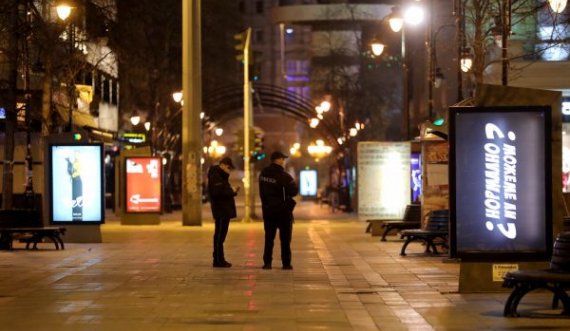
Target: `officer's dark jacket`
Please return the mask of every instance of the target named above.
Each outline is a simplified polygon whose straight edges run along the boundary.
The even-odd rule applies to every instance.
[[[283,167],[277,164],[273,163],[262,170],[259,177],[259,190],[262,203],[263,215],[272,214],[291,213],[287,210],[286,199],[291,198],[298,194],[298,187],[293,178],[288,173],[284,171]]]
[[[236,207],[234,198],[236,194],[233,190],[229,183],[229,174],[227,173],[217,165],[210,168],[208,174],[208,190],[210,198],[212,212],[214,219],[227,219],[236,217]]]

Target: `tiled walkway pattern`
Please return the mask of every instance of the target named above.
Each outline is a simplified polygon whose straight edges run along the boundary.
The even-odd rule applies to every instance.
[[[293,271],[280,270],[278,244],[276,246],[274,270],[262,270],[263,228],[261,223],[232,222],[226,246],[226,257],[235,265],[230,269],[212,269],[211,264],[211,239],[214,226],[208,221],[201,227],[182,227],[179,220],[164,221],[160,226],[121,226],[114,221],[102,226],[104,244],[68,244],[66,251],[54,251],[50,244],[42,244],[39,251],[0,251],[0,330],[120,330],[125,331],[166,330],[434,330],[570,330],[570,320],[548,315],[537,318],[503,318],[502,311],[506,293],[484,294],[457,294],[459,265],[455,263],[443,263],[441,257],[423,256],[421,245],[411,245],[409,257],[398,256],[401,243],[396,241],[381,243],[377,238],[364,233],[364,224],[355,220],[299,221],[294,225],[293,248]],[[543,307],[547,314],[550,296],[544,293],[530,296],[521,308],[535,312]]]

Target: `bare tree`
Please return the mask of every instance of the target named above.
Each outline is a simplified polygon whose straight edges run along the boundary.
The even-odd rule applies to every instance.
[[[538,60],[541,55],[550,48],[558,46],[562,43],[568,42],[568,37],[561,38],[560,30],[567,30],[567,18],[561,14],[557,14],[549,10],[547,1],[523,0],[460,0],[464,9],[465,31],[466,45],[472,46],[473,54],[473,62],[472,73],[476,83],[482,83],[485,79],[485,72],[489,66],[504,62],[506,70],[519,70],[523,68],[514,66],[509,61],[523,58],[532,62]],[[524,45],[517,51],[511,51],[507,54],[500,51],[504,39],[515,41]],[[550,35],[544,35],[540,39],[538,30],[542,24],[552,24],[552,29]],[[539,46],[543,42],[543,47]]]

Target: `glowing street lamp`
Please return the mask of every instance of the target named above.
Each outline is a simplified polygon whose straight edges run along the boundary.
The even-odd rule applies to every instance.
[[[136,113],[135,113],[130,117],[130,121],[133,126],[135,126],[139,124],[141,120],[141,116]]]
[[[66,21],[67,19],[71,15],[72,7],[65,3],[60,3],[60,4],[56,6],[56,11],[58,16],[62,21]]]
[[[175,91],[172,95],[173,100],[177,103],[181,103],[181,102],[183,98],[183,93],[180,91],[176,92]]]
[[[473,59],[471,55],[468,50],[464,49],[462,52],[462,54],[460,62],[461,71],[465,72],[469,72],[471,68],[473,63]]]
[[[554,12],[559,13],[563,12],[567,4],[567,0],[550,0],[548,1],[551,8]]]
[[[385,47],[385,45],[376,38],[374,38],[371,42],[371,48],[372,52],[375,56],[379,56],[382,54]]]
[[[393,32],[398,32],[403,28],[404,20],[401,14],[401,11],[399,7],[395,7],[393,8],[392,9],[392,13],[389,18],[389,23],[390,27]]]
[[[294,143],[292,147],[290,148],[289,153],[290,151],[290,156],[293,157],[297,158],[301,156],[300,150],[301,146],[300,143]]]
[[[406,23],[413,25],[417,25],[423,22],[425,14],[425,13],[422,7],[415,5],[414,5],[407,8],[404,14],[404,19]]]
[[[328,112],[331,108],[331,103],[329,101],[325,100],[321,102],[320,106],[323,112]]]
[[[320,120],[317,118],[311,118],[309,124],[310,127],[312,128],[316,128],[319,124]]]
[[[349,133],[349,134],[351,137],[355,137],[358,133],[358,130],[355,128],[350,128]]]
[[[216,140],[212,140],[210,144],[211,145],[207,147],[207,152],[210,157],[215,159],[219,158],[225,154],[226,152],[226,147],[220,144]]]
[[[315,142],[315,144],[308,145],[307,149],[308,153],[313,157],[317,159],[317,160],[327,156],[332,152],[332,147],[325,144],[323,140],[320,139]]]

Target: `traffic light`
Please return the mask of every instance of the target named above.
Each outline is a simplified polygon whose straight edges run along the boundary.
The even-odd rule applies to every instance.
[[[258,129],[254,129],[254,139],[253,150],[256,152],[261,152],[264,148],[264,142],[263,133]]]
[[[234,47],[237,52],[236,53],[235,59],[240,62],[243,62],[244,57],[244,53],[246,38],[246,33],[245,31],[234,35],[234,39],[236,42],[235,47]]]
[[[237,52],[235,58],[238,61],[242,63],[244,62],[244,55],[247,50],[250,60],[249,62],[251,63],[251,55],[252,57],[251,51],[247,48],[250,48],[251,28],[249,28],[244,31],[234,35],[234,39],[236,42],[235,47],[234,47]]]
[[[263,133],[260,129],[256,128],[252,128],[249,135],[250,139],[250,161],[254,162],[261,160],[266,157],[266,153],[263,152],[264,148],[264,142]],[[233,150],[237,152],[243,156],[244,146],[244,138],[243,129],[241,129],[236,131],[236,141],[234,145]]]
[[[250,162],[256,162],[262,160],[266,157],[266,153],[264,152],[262,152],[254,151],[251,158],[250,157]]]

